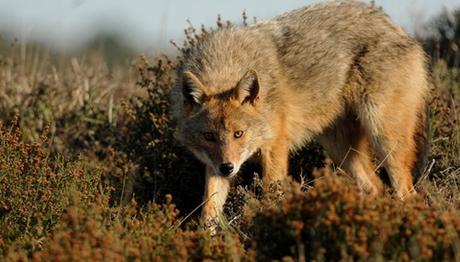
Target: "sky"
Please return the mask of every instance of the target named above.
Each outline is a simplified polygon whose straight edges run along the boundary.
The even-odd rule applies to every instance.
[[[207,26],[214,26],[217,14],[221,14],[224,19],[237,22],[241,20],[242,11],[245,10],[249,18],[266,19],[301,6],[322,1],[320,0],[210,0],[0,0],[0,34],[17,38],[21,40],[43,43],[53,49],[60,51],[72,51],[83,47],[101,33],[114,35],[125,45],[141,52],[161,52],[173,47],[168,41],[173,40],[179,43],[183,40],[183,30],[188,26],[187,19],[198,28],[203,24]],[[415,25],[419,25],[440,12],[444,8],[450,10],[456,7],[460,7],[460,0],[375,0],[376,4],[383,7],[384,11],[397,23],[404,27],[410,34],[417,30]]]

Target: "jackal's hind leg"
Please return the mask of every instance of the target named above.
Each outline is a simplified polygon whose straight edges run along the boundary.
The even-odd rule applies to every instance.
[[[397,115],[401,113],[396,111],[391,118],[376,118],[372,120],[373,126],[367,128],[369,133],[372,138],[371,140],[379,161],[385,168],[387,172],[394,191],[399,198],[404,199],[416,193],[413,184],[412,173],[412,169],[415,163],[416,155],[414,136],[414,132],[416,116],[411,117],[409,112],[405,111],[406,114],[403,118]],[[386,112],[385,115],[392,115],[390,112]]]

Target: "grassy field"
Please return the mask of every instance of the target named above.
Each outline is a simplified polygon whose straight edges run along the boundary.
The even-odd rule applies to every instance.
[[[390,190],[382,197],[375,199],[360,193],[353,179],[332,164],[319,146],[313,144],[291,157],[290,168],[293,179],[273,188],[272,192],[261,195],[259,177],[250,167],[241,177],[241,185],[234,187],[226,207],[226,218],[219,233],[212,238],[197,223],[203,188],[203,167],[173,138],[174,124],[169,113],[168,95],[173,79],[174,59],[138,57],[123,63],[108,63],[103,50],[96,49],[74,56],[55,55],[37,46],[4,43],[0,45],[0,261],[55,260],[111,261],[166,260],[182,261],[197,260],[263,261],[276,259],[286,261],[372,260],[377,261],[460,260],[460,70],[439,59],[432,61],[433,87],[430,98],[431,151],[426,174],[417,181],[418,197],[405,202],[394,199]],[[196,40],[195,32],[188,30],[188,44]]]

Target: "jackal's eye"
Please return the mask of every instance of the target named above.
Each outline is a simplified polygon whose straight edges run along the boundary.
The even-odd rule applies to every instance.
[[[244,132],[241,130],[239,130],[235,132],[234,135],[235,138],[238,138],[242,137],[242,136]]]
[[[213,142],[215,141],[215,137],[213,133],[211,132],[204,132],[203,135],[205,139],[205,140]]]

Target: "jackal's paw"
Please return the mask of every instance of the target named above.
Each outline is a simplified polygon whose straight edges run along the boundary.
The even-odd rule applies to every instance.
[[[215,236],[217,233],[219,229],[219,222],[218,218],[211,218],[204,220],[202,223],[204,228],[209,232],[211,236]]]
[[[383,193],[383,189],[381,189],[377,184],[377,186],[371,183],[367,184],[359,184],[360,191],[362,195],[377,197],[381,195]]]
[[[403,201],[410,200],[408,199],[413,199],[417,194],[417,193],[414,187],[411,187],[407,190],[401,190],[397,192],[396,193],[399,198]]]

